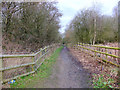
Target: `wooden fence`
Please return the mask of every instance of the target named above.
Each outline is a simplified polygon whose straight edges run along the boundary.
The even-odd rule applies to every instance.
[[[106,46],[94,45],[79,43],[76,45],[74,45],[74,48],[79,49],[83,52],[87,53],[88,54],[93,57],[95,57],[95,59],[98,59],[106,64],[110,64],[116,66],[116,67],[120,67],[120,55],[119,57],[120,53],[119,55],[120,51],[120,48],[118,47],[110,47]]]
[[[52,44],[54,45],[47,46],[43,48],[41,48],[41,50],[36,53],[30,54],[13,55],[2,55],[1,54],[0,59],[2,62],[2,68],[0,68],[1,78],[0,76],[1,83],[2,83],[15,79],[19,77],[25,76],[36,72],[40,66],[44,61],[46,57],[49,57],[52,52],[53,54],[53,51],[61,44]]]

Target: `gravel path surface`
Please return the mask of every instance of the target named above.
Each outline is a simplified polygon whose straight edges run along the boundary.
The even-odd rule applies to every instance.
[[[90,75],[86,69],[85,71],[82,67],[82,66],[79,61],[74,58],[70,53],[68,49],[65,47],[64,48],[61,52],[57,63],[58,63],[59,69],[58,75],[59,85],[60,89],[61,87],[64,88],[89,88],[90,86]]]
[[[89,85],[91,84],[90,81],[91,78],[90,77],[89,71],[86,70],[82,68],[82,66],[79,61],[72,56],[69,51],[66,47],[64,47],[61,52],[59,57],[54,66],[53,65],[52,73],[49,77],[44,79],[45,80],[39,80],[35,82],[37,83],[32,86],[31,84],[31,87],[38,88],[88,88],[92,87]]]

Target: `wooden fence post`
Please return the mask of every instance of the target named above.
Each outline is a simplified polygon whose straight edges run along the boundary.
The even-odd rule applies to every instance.
[[[106,54],[107,52],[107,49],[105,49]],[[107,55],[106,55],[106,59],[108,59]]]
[[[49,46],[47,46],[47,60],[49,57]]]
[[[45,59],[47,59],[47,48],[49,47],[45,46]]]
[[[43,49],[41,47],[40,58],[42,55],[42,51]],[[39,59],[42,60],[42,58]]]
[[[34,57],[33,55],[32,57],[32,62],[34,63],[35,62]],[[32,71],[34,71],[34,65],[32,65]]]
[[[97,57],[96,59],[96,53],[95,51],[95,55],[94,56],[96,61]],[[97,51],[95,46],[94,49],[94,50]]]
[[[46,51],[46,45],[45,47],[44,52],[45,56],[44,54],[44,61],[46,58],[46,53],[45,55]]]

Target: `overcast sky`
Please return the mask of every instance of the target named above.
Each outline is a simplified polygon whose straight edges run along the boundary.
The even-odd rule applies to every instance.
[[[63,34],[66,27],[67,23],[68,25],[69,23],[77,13],[79,11],[84,8],[88,8],[88,7],[92,6],[93,2],[94,2],[98,1],[96,2],[100,3],[101,7],[102,14],[111,15],[112,15],[113,8],[118,4],[118,1],[120,1],[120,0],[57,0],[59,3],[58,2],[58,7],[63,15],[60,19],[61,21],[62,28],[60,30],[61,34],[62,32]]]

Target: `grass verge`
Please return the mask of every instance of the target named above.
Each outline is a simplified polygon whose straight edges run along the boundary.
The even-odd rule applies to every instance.
[[[36,81],[42,80],[47,77],[53,72],[51,72],[52,70],[53,63],[54,65],[58,57],[61,50],[62,50],[63,46],[59,47],[61,48],[56,49],[56,51],[51,55],[49,59],[45,59],[45,60],[40,67],[36,73],[28,75],[29,76],[25,76],[18,79],[16,79],[15,83],[11,84],[10,85],[11,88],[25,88],[31,85],[33,85],[37,82]]]

